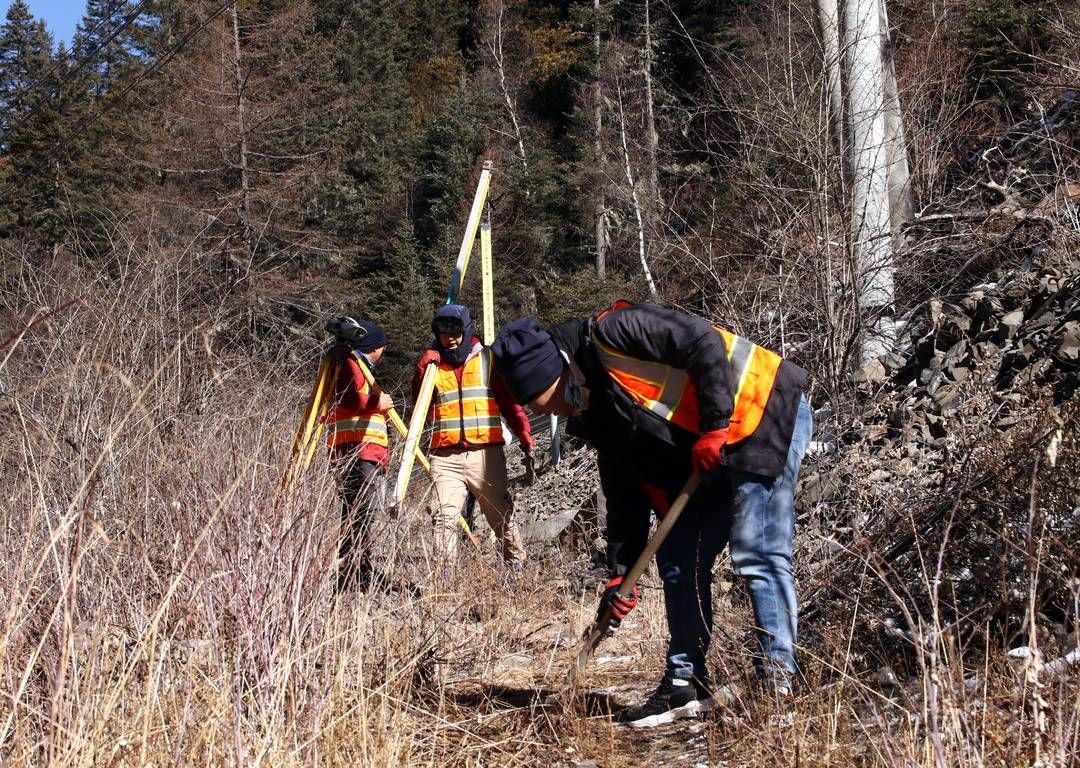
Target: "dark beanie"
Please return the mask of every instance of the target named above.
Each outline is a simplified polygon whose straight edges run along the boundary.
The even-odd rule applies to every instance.
[[[474,333],[472,321],[468,310],[464,305],[450,304],[438,308],[432,322],[432,331],[435,335],[431,347],[439,352],[443,360],[448,362],[456,368],[462,366],[467,360],[471,352]],[[439,341],[439,332],[454,333],[461,333],[463,337],[460,345],[455,349],[444,348]]]
[[[518,403],[527,403],[543,392],[555,381],[565,368],[565,362],[551,335],[541,329],[537,318],[523,318],[512,322],[502,328],[492,346],[495,368],[503,377]]]
[[[362,319],[357,321],[357,325],[366,331],[366,335],[354,345],[359,352],[368,353],[385,346],[388,344],[388,338],[385,332],[379,325],[372,321]]]
[[[432,332],[436,335],[441,332],[460,332],[468,335],[465,339],[466,344],[470,343],[473,332],[472,321],[468,309],[464,305],[454,304],[440,306],[436,311],[432,323]]]

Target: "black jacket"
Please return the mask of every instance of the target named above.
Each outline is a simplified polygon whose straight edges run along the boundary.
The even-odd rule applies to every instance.
[[[733,408],[734,385],[723,339],[705,320],[654,305],[639,304],[609,313],[602,319],[573,319],[550,330],[554,340],[579,366],[591,395],[586,412],[568,421],[567,433],[580,437],[597,449],[601,483],[607,500],[609,555],[613,569],[623,573],[644,546],[651,505],[642,488],[642,483],[662,488],[672,499],[691,472],[690,451],[699,436],[662,419],[637,404],[616,385],[601,364],[592,338],[593,330],[602,342],[634,358],[665,363],[687,371],[696,386],[701,432],[727,427]],[[725,450],[723,462],[726,467],[774,478],[783,472],[800,399],[808,378],[805,370],[785,360],[781,365],[761,423],[751,436]]]

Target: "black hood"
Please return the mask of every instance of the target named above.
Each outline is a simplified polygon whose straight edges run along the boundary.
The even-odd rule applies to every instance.
[[[432,330],[434,337],[431,348],[437,350],[444,361],[448,362],[456,368],[464,364],[472,350],[473,330],[473,324],[469,311],[464,305],[450,304],[441,307],[436,311],[432,324]],[[461,344],[454,350],[446,349],[440,344],[438,336],[440,326],[456,331],[460,327],[463,336]]]

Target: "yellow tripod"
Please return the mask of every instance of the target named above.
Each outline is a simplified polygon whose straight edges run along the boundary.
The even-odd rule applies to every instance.
[[[293,441],[290,461],[279,483],[276,498],[280,499],[302,473],[310,466],[318,446],[321,442],[326,426],[325,419],[333,397],[334,386],[342,366],[342,362],[323,357],[305,411]],[[369,387],[377,387],[373,374],[363,358],[354,351],[351,356],[360,369]],[[407,434],[407,427],[395,408],[391,408],[387,414],[396,431],[404,438]],[[430,475],[430,463],[419,447],[414,446],[414,457]],[[459,523],[474,545],[479,545],[479,541],[463,517],[459,515]]]
[[[325,356],[321,362],[305,411],[293,440],[290,460],[279,483],[276,496],[278,500],[286,493],[298,477],[310,464],[325,427],[324,419],[329,407],[328,393],[336,378],[338,365]]]

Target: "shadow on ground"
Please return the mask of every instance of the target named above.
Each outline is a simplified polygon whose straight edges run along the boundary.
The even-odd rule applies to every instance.
[[[443,689],[442,696],[457,705],[475,710],[525,709],[534,710],[543,710],[547,712],[574,711],[589,717],[615,717],[626,707],[615,703],[607,693],[585,691],[572,694],[541,688],[525,688],[482,683],[472,685],[466,690],[459,690],[449,687]]]

